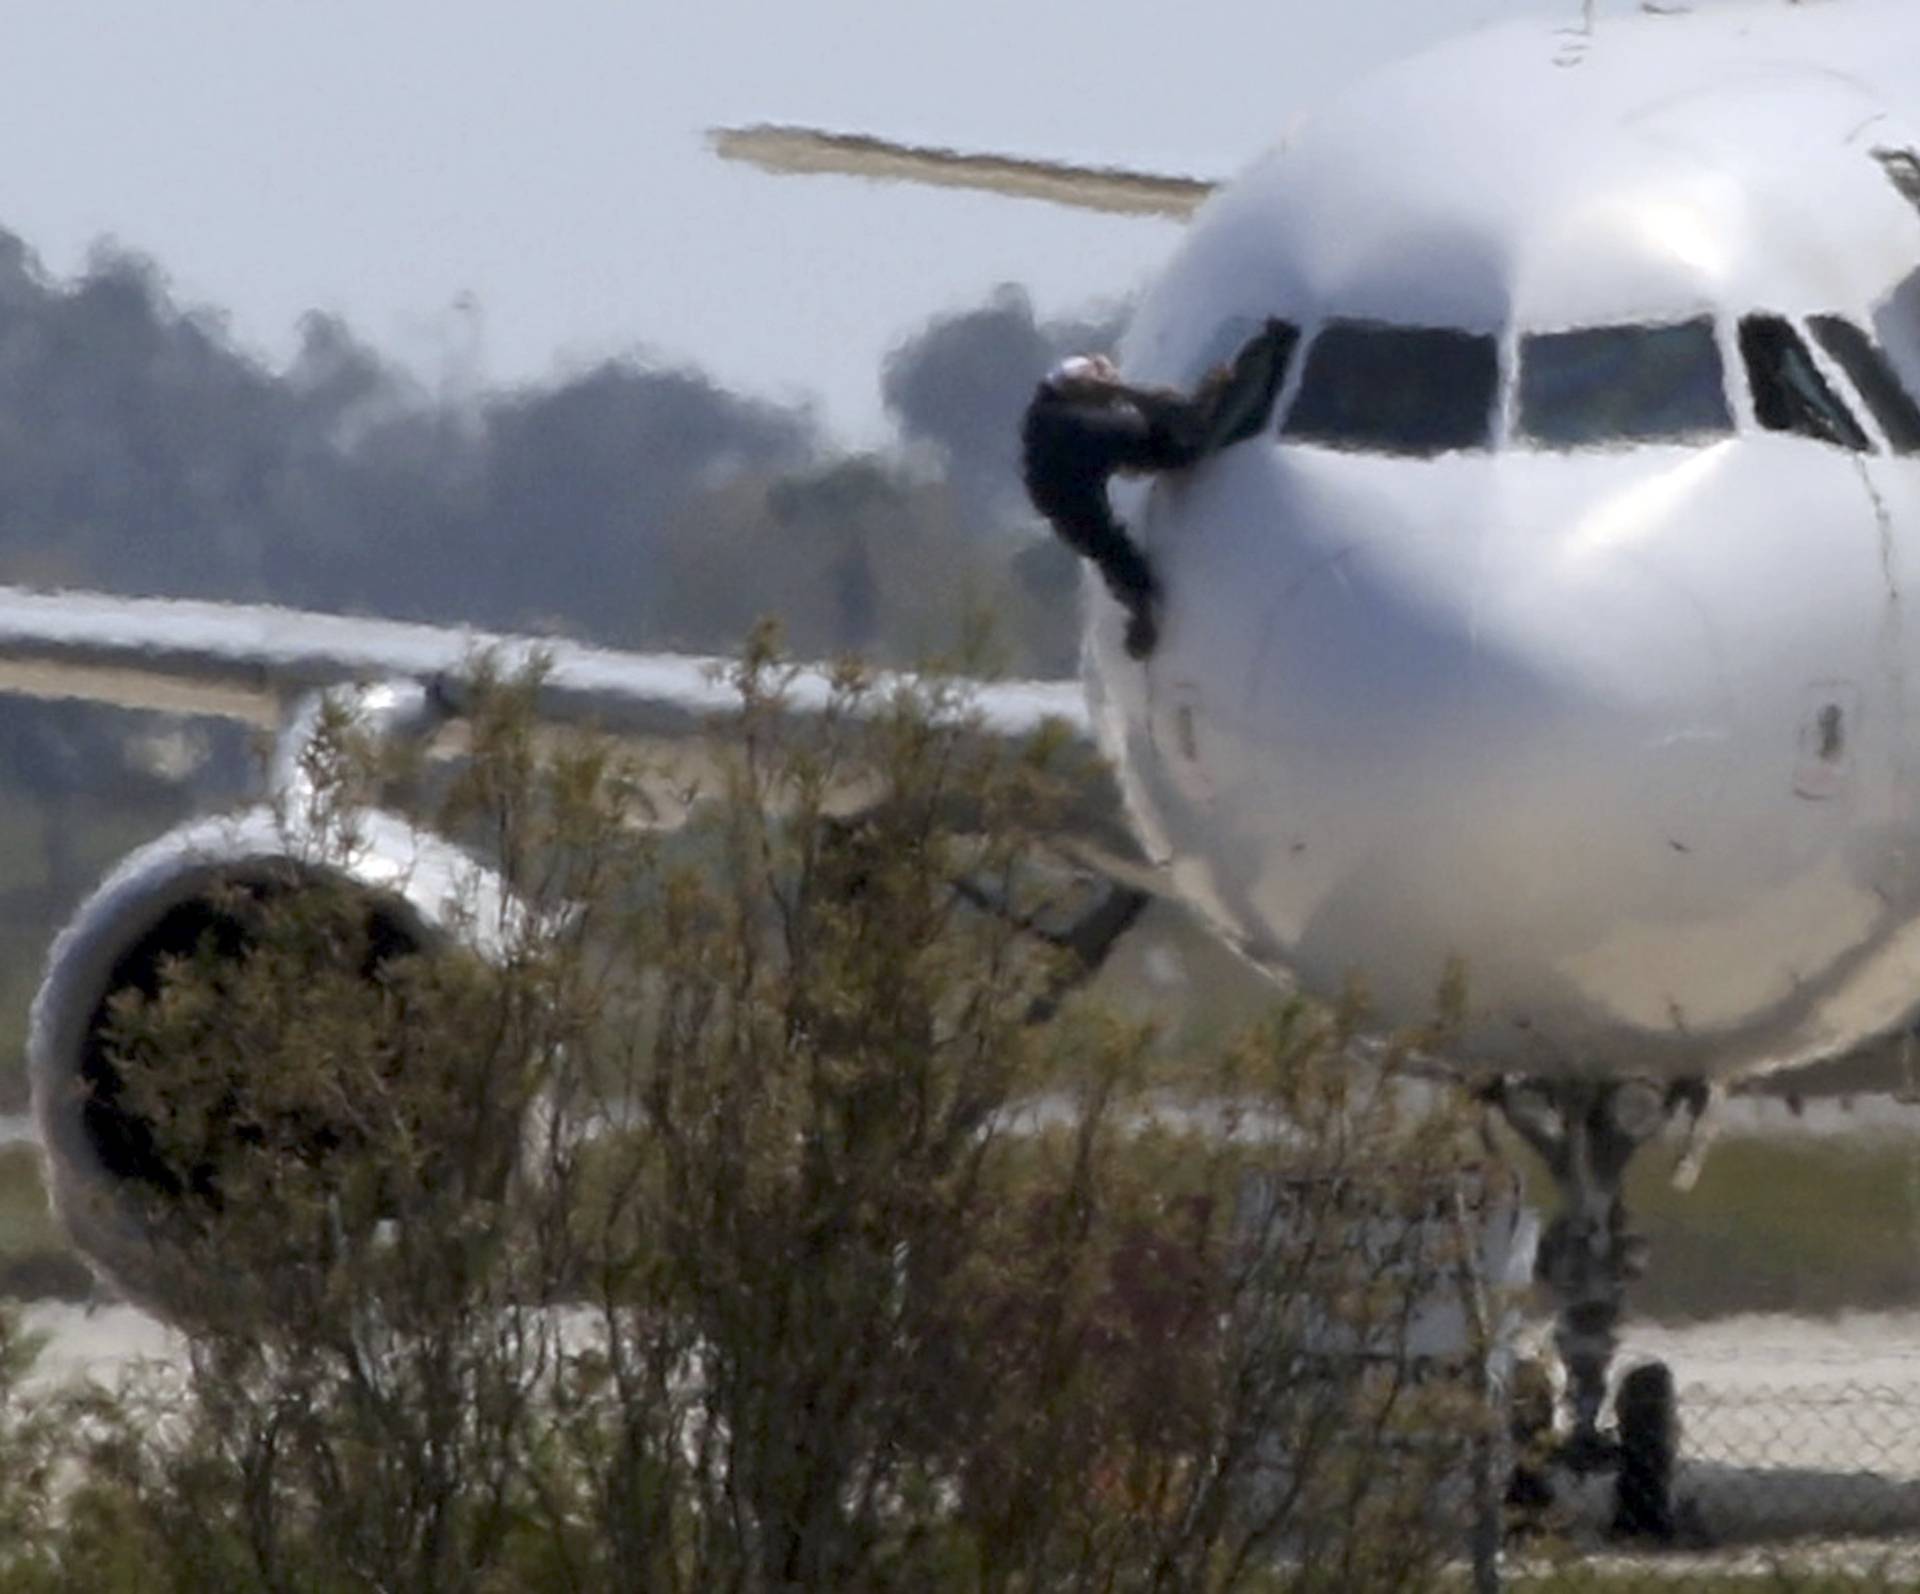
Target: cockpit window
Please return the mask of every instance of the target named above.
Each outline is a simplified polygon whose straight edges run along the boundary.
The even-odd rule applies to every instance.
[[[1920,211],[1920,155],[1911,149],[1881,147],[1872,149],[1871,154],[1881,165],[1894,187],[1905,200],[1916,209]]]
[[[1780,316],[1762,314],[1745,317],[1739,325],[1739,342],[1751,386],[1756,418],[1764,429],[1801,435],[1856,451],[1866,451],[1870,444],[1863,430],[1819,372],[1805,344],[1789,322]]]
[[[1498,381],[1498,350],[1493,336],[1446,329],[1398,327],[1359,322],[1333,322],[1324,327],[1308,351],[1299,391],[1283,429],[1286,435],[1339,446],[1405,455],[1425,455],[1489,447]]]
[[[1211,369],[1201,385],[1208,414],[1204,447],[1208,453],[1244,441],[1265,432],[1299,337],[1298,329],[1290,323],[1271,318],[1234,353],[1231,360]]]
[[[1724,371],[1710,318],[1665,326],[1621,326],[1529,335],[1521,339],[1517,426],[1524,438],[1550,447],[1573,448],[1611,444],[1683,440],[1731,432],[1733,423],[1725,392]]]
[[[1837,315],[1814,315],[1807,323],[1819,343],[1843,370],[1876,419],[1894,452],[1906,456],[1920,451],[1920,408],[1902,384],[1885,356],[1863,329]]]

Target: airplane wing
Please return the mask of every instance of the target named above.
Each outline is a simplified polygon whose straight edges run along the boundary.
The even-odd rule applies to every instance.
[[[398,677],[438,682],[455,690],[487,658],[500,672],[513,673],[540,658],[547,664],[538,710],[545,717],[640,736],[682,736],[738,702],[726,678],[731,661],[685,655],[620,652],[561,639],[497,634],[463,628],[326,614],[272,606],[124,597],[81,591],[46,593],[0,585],[0,693],[217,716],[277,727],[290,700],[328,685]],[[1091,738],[1087,708],[1077,681],[982,683],[974,701],[989,730],[1016,736],[1051,720],[1064,721],[1083,741]],[[823,704],[832,688],[827,671],[803,667],[792,684],[789,700],[802,711]]]
[[[829,174],[984,191],[1079,209],[1186,220],[1218,184],[1193,177],[1084,166],[1031,158],[903,144],[863,134],[847,134],[794,126],[759,125],[711,130],[708,138],[717,155],[777,174]]]

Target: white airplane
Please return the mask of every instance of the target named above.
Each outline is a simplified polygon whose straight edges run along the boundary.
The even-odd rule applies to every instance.
[[[1621,1172],[1679,1103],[1698,1111],[1724,1083],[1908,1035],[1920,1013],[1920,495],[1920,140],[1920,13],[1888,0],[1753,4],[1708,11],[1490,31],[1390,67],[1339,95],[1230,186],[907,149],[876,140],[762,128],[718,135],[721,151],[779,169],[913,176],[1155,215],[1199,213],[1122,345],[1127,380],[1189,388],[1273,317],[1299,331],[1289,371],[1261,433],[1187,470],[1118,495],[1166,590],[1160,646],[1143,665],[1124,654],[1119,609],[1089,584],[1085,711],[1045,687],[1009,687],[987,701],[1003,727],[1080,713],[1110,760],[1158,880],[1264,969],[1322,991],[1362,973],[1382,1025],[1427,1018],[1448,970],[1464,970],[1471,1009],[1450,1066],[1495,1098],[1554,1168],[1568,1202],[1543,1252],[1572,1383],[1576,1441],[1597,1452],[1606,1367],[1636,1244],[1623,1225]],[[217,607],[13,593],[0,602],[0,658],[15,689],[239,711],[235,687],[287,698],[336,681],[455,679],[470,643],[456,632]],[[137,854],[56,945],[36,1016],[33,1067],[42,1135],[76,1191],[103,1171],[71,1086],[112,973],[205,878],[203,830]],[[548,695],[553,711],[671,729],[712,698],[695,666],[563,648]]]
[[[1724,1083],[1911,1035],[1920,1003],[1920,129],[1920,10],[1882,0],[1774,1],[1564,26],[1512,24],[1424,52],[1336,95],[1199,212],[1126,333],[1119,360],[1128,382],[1190,389],[1272,317],[1299,331],[1290,369],[1263,434],[1182,473],[1115,494],[1166,590],[1161,646],[1143,666],[1125,656],[1120,608],[1091,585],[1086,670],[1093,719],[1143,841],[1180,895],[1255,963],[1322,991],[1361,971],[1380,1020],[1417,1022],[1451,967],[1464,970],[1471,1009],[1452,1064],[1486,1082],[1569,1196],[1541,1265],[1558,1294],[1579,1434],[1592,1441],[1622,1293],[1642,1249],[1621,1223],[1620,1178],[1633,1151],[1683,1101],[1697,1113]],[[765,127],[718,134],[720,151],[770,168],[913,176],[1059,201],[1074,197],[1073,171]],[[1207,185],[1087,171],[1087,204],[1171,215],[1196,206]]]

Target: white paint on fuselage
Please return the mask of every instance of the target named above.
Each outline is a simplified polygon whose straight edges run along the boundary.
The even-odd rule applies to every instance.
[[[1420,458],[1343,451],[1268,432],[1180,478],[1121,495],[1168,591],[1163,646],[1145,669],[1124,657],[1114,607],[1097,595],[1087,652],[1094,716],[1141,829],[1181,892],[1260,963],[1324,991],[1359,975],[1383,1024],[1425,1019],[1448,967],[1465,968],[1471,1004],[1463,1057],[1534,1072],[1738,1073],[1833,1054],[1911,1018],[1920,1003],[1920,753],[1907,683],[1920,661],[1920,460],[1845,449],[1757,430],[1733,329],[1741,315],[1839,313],[1877,330],[1897,362],[1920,375],[1920,217],[1872,152],[1915,145],[1876,69],[1920,70],[1920,15],[1860,0],[1822,7],[1745,9],[1603,24],[1569,67],[1564,36],[1538,26],[1497,31],[1392,68],[1330,105],[1207,207],[1128,336],[1130,378],[1190,386],[1233,330],[1279,315],[1313,333],[1334,318],[1495,333],[1503,340],[1501,417],[1491,449]],[[1736,434],[1697,443],[1551,452],[1513,435],[1514,348],[1527,332],[1684,321],[1714,317]],[[1820,713],[1839,708],[1844,750],[1808,751]],[[1872,415],[1822,354],[1826,374],[1870,432]]]

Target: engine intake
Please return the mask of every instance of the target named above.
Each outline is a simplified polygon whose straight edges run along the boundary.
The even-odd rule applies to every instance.
[[[51,1202],[79,1250],[126,1295],[173,1316],[189,1304],[168,1298],[169,1278],[150,1219],[155,1203],[199,1203],[212,1215],[220,1207],[219,1168],[200,1164],[184,1169],[164,1156],[116,1066],[107,1039],[114,997],[130,989],[152,997],[168,961],[206,951],[238,962],[250,948],[244,905],[316,888],[342,893],[360,917],[360,974],[371,980],[394,957],[461,945],[489,958],[498,957],[509,931],[510,898],[497,876],[456,847],[391,815],[368,811],[355,816],[352,839],[314,842],[269,808],[258,808],[185,826],[133,853],[99,886],[55,942],[29,1018],[28,1059],[34,1113],[48,1162]],[[316,1121],[302,1126],[307,1148],[323,1154],[343,1137],[339,1126]]]

